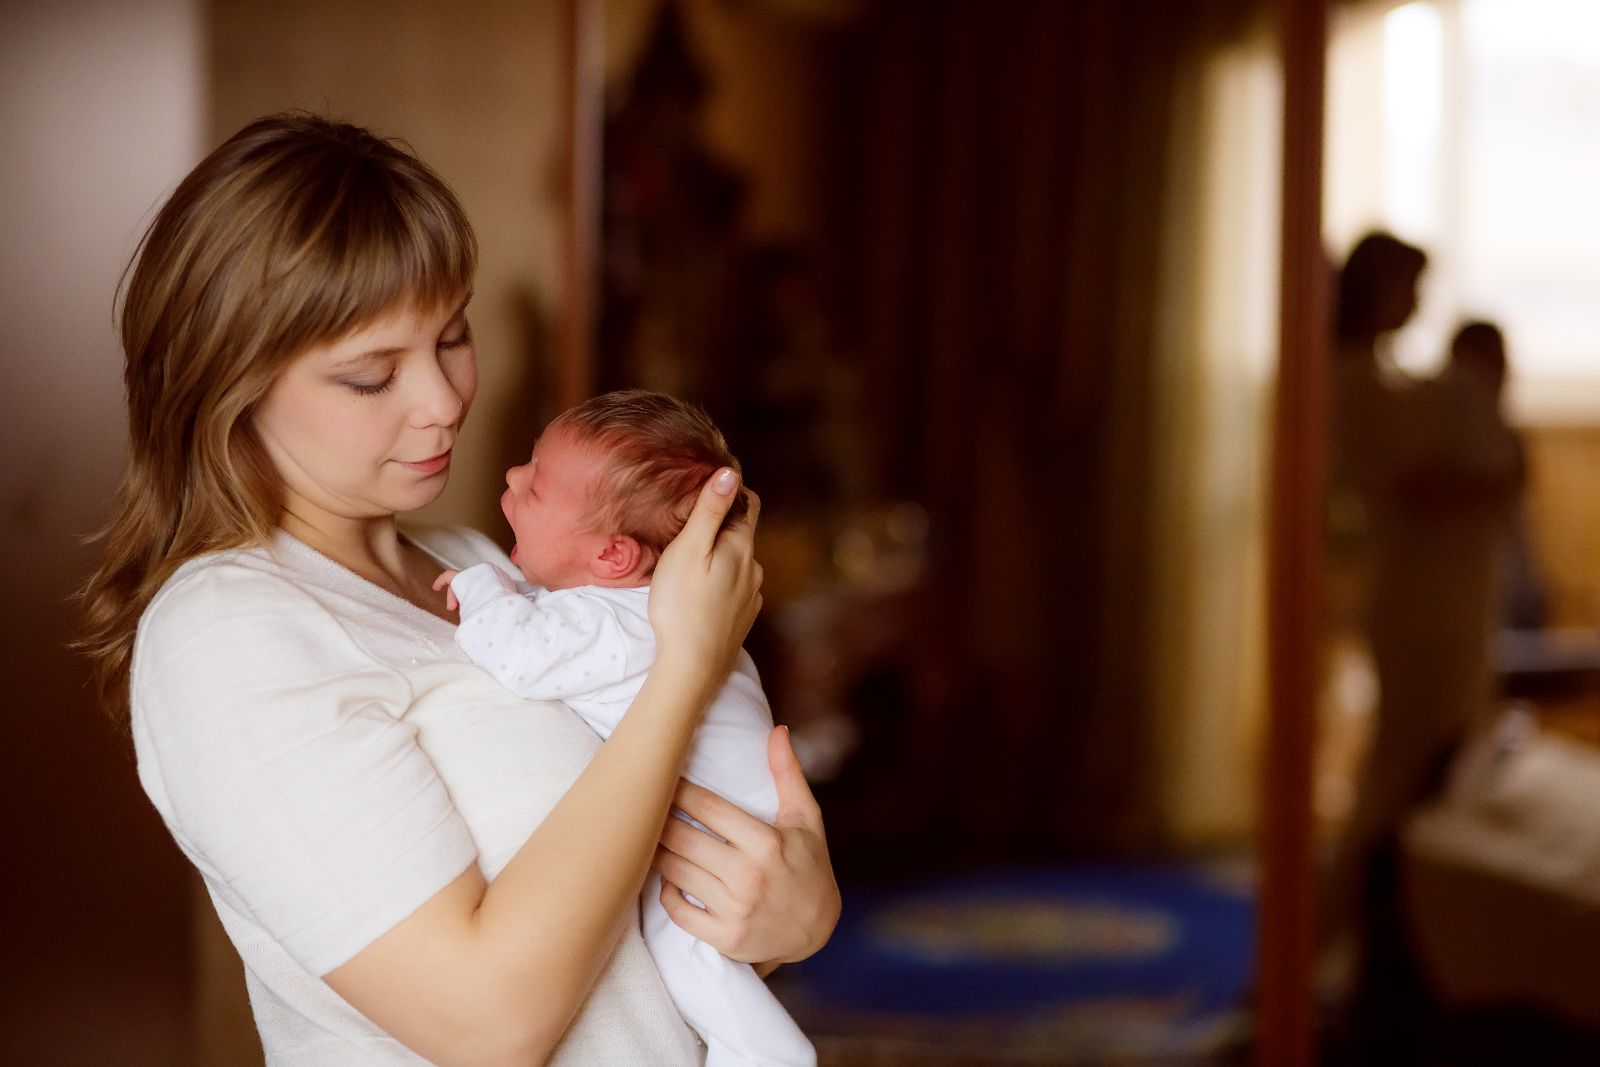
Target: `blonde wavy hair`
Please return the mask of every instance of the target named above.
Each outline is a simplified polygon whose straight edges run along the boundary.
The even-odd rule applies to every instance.
[[[436,309],[468,294],[476,266],[477,242],[455,194],[405,146],[359,127],[304,113],[285,113],[253,121],[216,149],[183,180],[149,226],[124,275],[119,319],[129,417],[128,453],[114,518],[94,537],[105,545],[100,566],[80,593],[83,619],[79,648],[90,658],[97,695],[113,718],[126,721],[131,655],[139,618],[161,586],[183,562],[208,552],[263,543],[270,538],[283,506],[280,480],[254,429],[252,415],[284,365],[311,346],[335,340],[401,308]]]

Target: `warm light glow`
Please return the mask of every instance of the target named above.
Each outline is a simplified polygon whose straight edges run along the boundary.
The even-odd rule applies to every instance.
[[[1431,242],[1440,230],[1439,170],[1443,88],[1442,21],[1433,3],[1415,2],[1396,8],[1385,16],[1382,87],[1386,169],[1385,194],[1387,212],[1396,229]]]
[[[1535,415],[1600,420],[1600,156],[1600,4],[1584,0],[1469,0],[1462,4],[1463,47],[1473,79],[1463,110],[1461,304],[1493,314],[1507,326],[1517,375],[1515,397],[1522,411]]]
[[[1492,317],[1507,330],[1513,364],[1512,404],[1521,420],[1600,422],[1600,177],[1600,4],[1592,0],[1419,0],[1376,15],[1357,8],[1340,16],[1330,54],[1326,220],[1330,251],[1340,256],[1362,232],[1379,226],[1426,247],[1432,258],[1418,315],[1394,342],[1397,363],[1417,373],[1431,370],[1460,319]]]

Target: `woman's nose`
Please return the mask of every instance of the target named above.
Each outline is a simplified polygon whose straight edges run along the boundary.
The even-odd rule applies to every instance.
[[[420,391],[413,410],[413,420],[420,427],[435,425],[451,426],[458,422],[464,409],[465,401],[453,383],[437,365],[432,365],[419,383]]]

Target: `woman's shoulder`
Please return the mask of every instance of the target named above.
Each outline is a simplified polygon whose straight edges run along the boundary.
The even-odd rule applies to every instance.
[[[357,624],[375,611],[357,611],[379,595],[345,601],[341,581],[360,596],[359,579],[283,534],[265,545],[214,552],[186,561],[160,588],[140,618],[132,652],[130,696],[136,722],[149,706],[164,708],[169,717],[199,694],[232,694],[236,704],[256,695],[291,690],[312,680],[332,692],[345,683],[398,704],[406,698],[406,685],[393,666],[407,635],[388,636]]]
[[[157,590],[141,617],[141,629],[156,620],[185,614],[187,610],[204,603],[225,600],[237,595],[250,595],[252,600],[261,593],[292,595],[293,583],[271,545],[262,545],[212,552],[189,559],[179,566]]]
[[[492,563],[513,574],[517,573],[515,565],[500,547],[488,537],[474,528],[463,526],[408,526],[403,529],[406,536],[446,567],[460,570],[479,563]]]
[[[161,585],[140,617],[133,650],[135,675],[153,651],[169,651],[173,646],[223,642],[246,630],[255,638],[274,637],[281,630],[316,629],[320,615],[290,560],[284,560],[280,545],[270,544],[207,553],[186,561]]]
[[[294,565],[283,556],[281,544],[273,543],[211,552],[186,561],[159,587],[140,619],[141,636],[149,629],[171,629],[187,622],[202,626],[215,618],[219,608],[248,610],[254,613],[269,613],[274,603],[289,605],[304,603]]]

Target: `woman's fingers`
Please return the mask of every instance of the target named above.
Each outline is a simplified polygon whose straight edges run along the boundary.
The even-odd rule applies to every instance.
[[[704,484],[683,530],[664,550],[652,579],[649,614],[657,639],[657,665],[672,663],[675,669],[704,677],[706,685],[724,682],[734,654],[749,631],[759,607],[760,576],[753,557],[753,532],[748,514],[722,531],[721,527],[739,487],[739,477],[731,468],[724,468]]]
[[[705,868],[689,861],[680,855],[664,847],[658,847],[651,866],[668,882],[711,907],[726,893],[726,887]]]
[[[778,799],[778,809],[774,824],[778,827],[802,827],[822,831],[821,810],[810,788],[801,765],[793,749],[788,726],[779,726],[770,734],[768,749],[769,767],[773,776]]]
[[[741,491],[746,503],[746,508],[743,514],[730,521],[726,521],[719,533],[713,551],[714,556],[722,560],[735,563],[740,567],[752,571],[759,566],[754,562],[754,539],[760,512],[760,498],[754,491],[744,487]],[[758,576],[755,582],[761,582]]]
[[[756,492],[747,487],[743,490],[746,503],[746,512],[737,523],[731,525],[729,529],[738,529],[752,535],[759,522],[761,503],[759,496]]]
[[[783,730],[769,742],[769,756],[780,791],[780,816],[785,822],[770,826],[712,791],[681,781],[673,803],[725,841],[676,818],[666,820],[655,865],[669,891],[663,891],[662,902],[676,923],[731,958],[753,963],[797,960],[809,955],[823,945],[838,919],[840,903],[822,830],[821,817]],[[682,899],[681,889],[706,905],[704,911]]]
[[[661,846],[690,862],[715,874],[728,866],[730,858],[736,847],[707,834],[681,819],[674,817],[668,819],[659,840]]]
[[[699,940],[708,942],[717,935],[719,925],[712,914],[690,903],[679,888],[664,878],[659,896],[660,902],[673,922]]]
[[[738,474],[731,468],[722,468],[705,483],[683,528],[673,542],[675,546],[681,542],[681,550],[702,558],[710,556],[723,520],[733,503],[740,481]]]
[[[754,854],[772,846],[773,828],[714,792],[681,778],[673,803],[679,809],[705,826],[740,850]],[[707,835],[693,831],[703,838]]]

